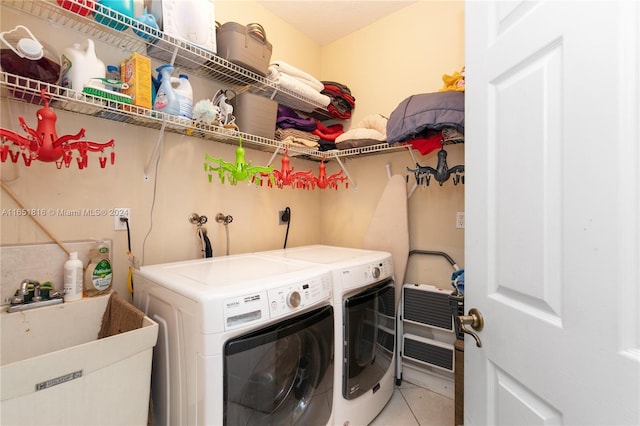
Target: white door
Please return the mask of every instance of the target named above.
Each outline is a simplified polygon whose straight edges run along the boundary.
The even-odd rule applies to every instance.
[[[558,2],[483,2],[471,0],[466,7],[466,101],[465,158],[466,165],[465,308],[477,308],[484,317],[484,329],[477,333],[483,345],[479,349],[470,335],[465,336],[465,425],[569,424],[576,425],[640,424],[640,171],[640,72],[640,6],[638,1]]]

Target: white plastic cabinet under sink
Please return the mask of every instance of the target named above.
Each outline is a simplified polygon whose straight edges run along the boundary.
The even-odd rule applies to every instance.
[[[0,425],[147,425],[152,355],[157,339],[158,325],[146,316],[141,328],[102,339],[97,339],[109,294],[61,304],[13,313],[1,312],[0,317],[1,344],[0,349],[0,383]]]

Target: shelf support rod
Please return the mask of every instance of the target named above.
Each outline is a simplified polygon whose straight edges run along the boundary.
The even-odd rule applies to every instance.
[[[170,63],[172,65],[170,66],[175,66],[175,59],[176,59],[179,48],[179,46],[175,46]]]
[[[279,145],[275,150],[268,162],[266,166],[269,167],[272,163],[279,151],[281,147]]]
[[[165,127],[166,125],[166,117],[163,117],[163,120],[158,140],[145,167],[144,172],[144,180],[147,181],[150,179],[148,173],[153,159],[157,156],[159,162],[159,158],[161,154],[161,150],[160,147],[163,141]]]
[[[344,165],[339,156],[334,157],[346,175],[348,179],[351,183],[354,190],[355,191],[359,190],[358,189],[356,182],[354,181]]]

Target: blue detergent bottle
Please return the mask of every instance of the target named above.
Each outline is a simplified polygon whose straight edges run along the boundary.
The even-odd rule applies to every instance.
[[[173,66],[168,63],[157,68],[158,76],[157,80],[159,84],[157,90],[153,106],[154,110],[174,115],[180,115],[180,104],[179,99],[172,85],[172,74],[174,70]]]

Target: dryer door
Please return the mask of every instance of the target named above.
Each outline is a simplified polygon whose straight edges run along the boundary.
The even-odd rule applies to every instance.
[[[343,397],[348,400],[354,399],[370,390],[377,391],[379,382],[392,364],[395,345],[395,288],[393,280],[387,280],[344,300],[344,329],[343,390]]]
[[[228,341],[224,348],[224,425],[288,424],[293,425],[326,425],[330,418],[332,403],[334,334],[333,309],[330,305],[289,319]]]

